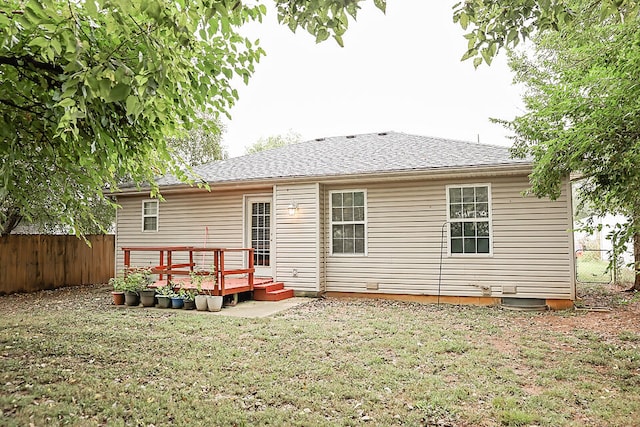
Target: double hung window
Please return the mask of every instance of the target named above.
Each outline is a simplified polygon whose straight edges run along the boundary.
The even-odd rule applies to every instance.
[[[332,254],[366,254],[366,191],[351,191],[334,191],[330,193],[331,211],[331,228]]]
[[[142,232],[153,232],[158,231],[158,215],[159,205],[157,200],[151,200],[147,201],[143,201],[142,206]]]
[[[489,185],[466,185],[462,186],[447,186],[447,218],[449,225],[449,251],[451,255],[462,254],[492,254],[491,217],[491,198]]]

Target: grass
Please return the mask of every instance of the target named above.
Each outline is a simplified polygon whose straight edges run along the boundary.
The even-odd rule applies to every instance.
[[[577,257],[576,261],[577,281],[584,283],[610,283],[613,279],[612,272],[608,270],[608,261],[590,259],[586,257],[585,258]]]
[[[637,349],[640,338],[636,329],[620,330],[611,335],[581,328],[550,329],[548,320],[560,321],[598,313],[520,313],[491,308],[424,305],[376,300],[316,300],[268,319],[239,319],[185,311],[117,308],[110,305],[107,289],[99,286],[0,298],[4,308],[0,317],[0,403],[4,425],[261,425],[352,425],[527,426],[640,425],[640,357]]]
[[[613,272],[608,270],[609,262],[604,260],[594,259],[593,256],[577,257],[576,260],[577,281],[586,284],[597,284],[610,283],[614,280]],[[625,284],[629,285],[633,284],[635,276],[633,271],[629,268],[625,266],[618,269],[616,280],[620,284]]]

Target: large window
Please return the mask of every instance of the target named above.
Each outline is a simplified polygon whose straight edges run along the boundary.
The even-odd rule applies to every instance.
[[[447,186],[447,203],[448,207],[447,218],[449,222],[449,254],[492,254],[491,223],[491,202],[489,185],[466,185],[464,186]]]
[[[366,195],[365,191],[335,191],[330,193],[331,199],[331,222],[332,254],[366,254]]]
[[[148,232],[149,231],[158,231],[158,200],[150,200],[148,201],[143,201],[142,206],[142,231]]]

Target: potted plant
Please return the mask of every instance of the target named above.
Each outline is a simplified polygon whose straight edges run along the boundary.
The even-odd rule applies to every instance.
[[[207,311],[208,308],[207,303],[207,295],[204,294],[202,290],[202,281],[204,280],[204,276],[195,272],[191,272],[190,277],[192,285],[196,286],[195,304],[197,311]]]
[[[176,309],[182,309],[184,305],[184,300],[182,294],[182,290],[178,293],[174,291],[172,296],[171,294],[171,308]]]
[[[156,297],[158,301],[158,308],[167,308],[171,307],[171,298],[174,294],[173,288],[170,283],[168,285],[158,288],[156,292]]]
[[[208,294],[206,298],[207,298],[207,305],[208,311],[217,312],[221,310],[223,303],[223,296],[213,295]],[[214,286],[215,291],[215,285],[217,281],[216,269],[214,264],[211,275]]]
[[[192,290],[184,290],[184,289],[180,291],[180,295],[182,296],[184,303],[184,309],[188,310],[192,310],[196,308],[195,303],[196,291]]]
[[[140,286],[145,286],[139,290],[140,301],[144,307],[154,307],[156,302],[155,295],[157,290],[153,288],[149,288],[153,281],[151,274],[151,269],[147,268],[143,268],[135,271],[133,274],[138,275],[134,278],[140,282]]]
[[[209,295],[207,297],[207,301],[208,311],[215,312],[217,312],[221,310],[223,302],[223,296],[219,296]]]
[[[114,305],[124,305],[125,301],[124,286],[125,288],[125,281],[123,277],[119,276],[120,277],[114,277],[109,279],[109,283],[113,288],[112,294],[113,300]]]
[[[146,288],[149,282],[149,278],[145,269],[141,269],[139,270],[133,270],[127,273],[124,280],[125,304],[129,306],[137,306],[140,302],[140,291]]]

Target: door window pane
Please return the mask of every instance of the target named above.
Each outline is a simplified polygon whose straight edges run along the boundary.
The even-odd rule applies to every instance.
[[[271,238],[270,225],[271,208],[269,202],[252,202],[251,213],[251,225],[252,247],[254,250],[254,266],[270,266],[270,236]]]

